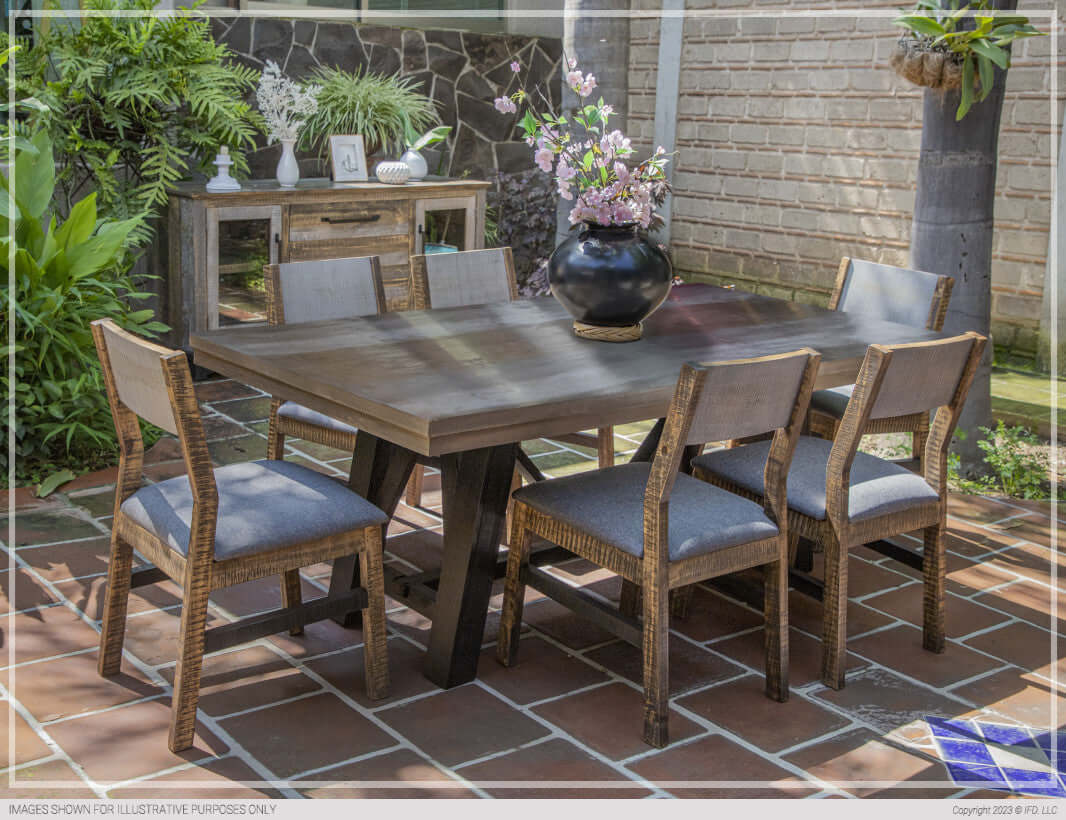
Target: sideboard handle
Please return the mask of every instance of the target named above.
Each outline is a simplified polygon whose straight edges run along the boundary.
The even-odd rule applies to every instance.
[[[321,217],[321,221],[325,223],[334,224],[357,223],[372,222],[380,220],[381,214],[370,214],[364,216],[341,218],[334,218],[326,216]]]

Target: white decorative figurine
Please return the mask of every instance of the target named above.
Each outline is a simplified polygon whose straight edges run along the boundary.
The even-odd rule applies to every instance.
[[[212,193],[241,191],[241,185],[230,176],[229,170],[233,163],[227,146],[222,146],[214,161],[218,171],[217,175],[207,183],[206,190]]]

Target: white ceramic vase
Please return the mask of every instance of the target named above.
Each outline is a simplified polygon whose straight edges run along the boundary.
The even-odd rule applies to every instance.
[[[282,154],[276,169],[276,180],[282,188],[291,188],[295,187],[300,178],[299,167],[294,151],[295,139],[282,139]]]
[[[411,175],[410,169],[406,162],[400,161],[384,161],[377,164],[375,171],[375,175],[380,182],[391,184],[402,184],[408,181]]]
[[[428,174],[428,165],[423,155],[419,152],[409,148],[401,157],[401,161],[407,164],[410,170],[410,181],[420,181]]]

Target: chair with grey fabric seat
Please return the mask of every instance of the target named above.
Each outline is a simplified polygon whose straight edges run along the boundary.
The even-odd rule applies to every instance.
[[[512,250],[507,246],[479,250],[411,256],[411,303],[414,310],[438,309],[496,303],[517,300],[519,296]],[[564,443],[597,449],[598,467],[612,466],[614,462],[614,436],[613,427],[598,428],[595,433],[581,432],[554,435],[553,439]],[[413,504],[413,498],[421,494],[423,473],[416,471],[408,485],[408,504]]]
[[[311,260],[268,265],[264,268],[268,321],[275,325],[376,315],[385,311],[386,303],[378,256]],[[269,413],[267,458],[280,461],[284,459],[286,435],[349,453],[354,452],[357,430],[353,426],[295,402],[273,397]],[[301,601],[299,572],[294,570],[282,577],[282,598],[285,606],[298,606]],[[303,628],[293,626],[291,634],[299,634]]]
[[[835,286],[828,307],[851,314],[939,331],[943,325],[954,281],[950,277],[844,257],[841,262]],[[830,440],[835,438],[855,385],[849,385],[815,392],[812,397],[809,421],[811,433]],[[904,416],[878,419],[870,423],[867,434],[911,433],[913,459],[917,460],[918,472],[922,471],[924,446],[929,431],[930,419],[928,411]]]
[[[945,525],[947,500],[947,455],[949,442],[987,340],[974,332],[944,340],[891,346],[872,345],[867,351],[853,395],[845,411],[837,437],[831,442],[807,436],[799,438],[787,483],[789,532],[811,539],[824,549],[822,682],[837,690],[845,684],[845,661],[848,549],[919,529],[923,531],[922,567],[924,580],[923,647],[939,654],[944,648]],[[856,451],[871,422],[932,411],[936,413],[925,447],[924,476],[889,461]],[[700,455],[691,461],[695,477],[758,501],[766,495],[759,466],[769,447],[766,441]]]
[[[667,744],[669,590],[717,576],[759,566],[765,571],[766,657],[766,693],[779,702],[788,698],[786,472],[803,423],[820,358],[813,350],[755,359],[683,367],[653,462],[635,462],[530,485],[516,491],[497,655],[503,665],[513,665],[517,655],[526,583],[627,641],[644,648],[644,741],[659,748]],[[678,472],[685,451],[711,441],[771,431],[774,436],[762,462],[768,492],[761,505]],[[529,563],[532,537],[544,538],[637,584],[643,595],[643,623],[620,610],[612,610]]]
[[[271,459],[212,468],[186,354],[154,345],[120,329],[110,320],[98,320],[91,324],[121,449],[98,668],[103,677],[120,672],[129,589],[169,579],[183,590],[169,745],[177,753],[193,744],[203,655],[356,609],[362,609],[367,695],[374,700],[387,696],[388,680],[382,557],[385,513],[335,480],[302,466]],[[314,601],[307,606],[291,607],[205,630],[209,594],[215,590],[354,554],[358,554],[364,587]],[[143,447],[138,416],[177,436],[189,474],[142,487]],[[133,571],[134,549],[152,563],[152,568]]]

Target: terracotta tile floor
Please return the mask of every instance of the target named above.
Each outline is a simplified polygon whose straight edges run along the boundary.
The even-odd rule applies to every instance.
[[[493,658],[494,619],[490,617],[479,680],[443,693],[421,675],[429,623],[391,601],[389,651],[393,693],[384,702],[365,699],[360,632],[326,622],[310,626],[302,637],[279,635],[211,656],[205,664],[197,745],[180,756],[167,751],[166,738],[180,595],[172,583],[139,590],[132,596],[123,674],[107,681],[96,676],[96,647],[113,499],[113,472],[105,471],[74,482],[45,502],[18,492],[15,531],[0,578],[0,677],[1,717],[15,746],[0,745],[0,797],[400,797],[542,796],[699,797],[1004,796],[1003,792],[956,786],[939,760],[924,717],[968,717],[1047,729],[1053,701],[1061,724],[1066,724],[1066,703],[1055,680],[1063,671],[1052,657],[1052,557],[1047,506],[973,497],[952,498],[946,654],[924,654],[919,641],[921,586],[916,574],[866,549],[852,553],[848,687],[836,693],[819,684],[819,606],[792,593],[792,695],[784,705],[762,697],[762,615],[703,586],[696,590],[687,619],[673,619],[671,746],[658,751],[641,743],[640,654],[549,601],[530,595],[520,663],[505,670]],[[213,455],[220,463],[259,457],[265,448],[266,397],[240,384],[216,380],[199,385]],[[435,566],[441,536],[439,480],[430,475],[422,509],[400,506],[387,544],[389,562],[422,569]],[[211,599],[214,624],[275,608],[280,598],[276,582],[263,581],[220,592]],[[592,465],[589,452],[540,440],[527,447],[547,473],[559,475]],[[333,475],[344,476],[351,455],[289,439],[289,457]],[[617,600],[617,581],[577,560],[553,570],[570,584],[590,584],[606,600]],[[174,443],[164,440],[148,454],[146,474],[156,480],[184,472]],[[304,570],[305,598],[325,592],[330,567],[321,564]],[[648,425],[626,425],[616,438],[620,454],[636,447]]]

